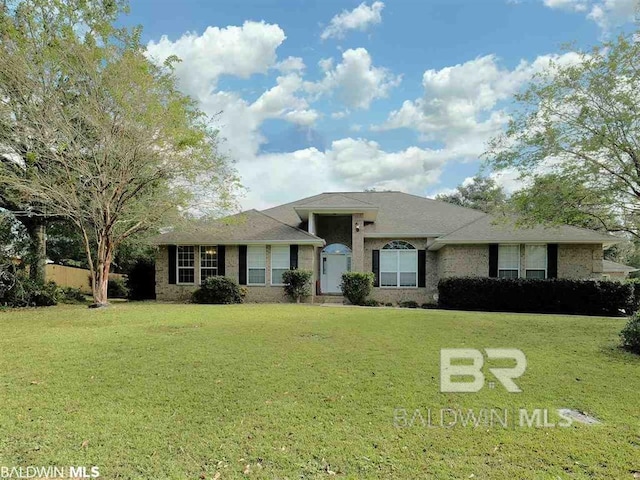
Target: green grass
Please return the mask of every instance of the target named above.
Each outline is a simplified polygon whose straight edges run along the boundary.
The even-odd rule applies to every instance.
[[[640,468],[640,358],[616,348],[624,319],[453,312],[435,310],[336,308],[290,305],[202,306],[143,303],[114,305],[111,309],[91,310],[78,306],[0,312],[0,466],[95,465],[106,479],[291,478],[339,478],[530,479],[631,479]],[[524,392],[508,394],[499,384],[472,394],[439,393],[439,349],[464,348],[519,348],[527,354],[528,370],[517,382]],[[423,417],[442,408],[463,409],[548,408],[553,422],[560,407],[582,410],[602,420],[602,426],[573,425],[567,428],[529,428],[492,426],[443,428],[418,425],[401,428],[394,425],[394,409],[419,410]]]

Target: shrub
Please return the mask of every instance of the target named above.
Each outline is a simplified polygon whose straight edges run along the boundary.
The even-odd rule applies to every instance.
[[[398,303],[399,307],[404,308],[417,308],[420,306],[419,305],[416,301],[410,300],[406,301],[401,301]]]
[[[615,316],[634,310],[633,286],[617,282],[561,279],[549,279],[545,280],[481,278],[472,278],[452,278],[442,279],[438,285],[438,304],[440,308],[467,310],[502,311],[544,313],[562,313]]]
[[[633,310],[636,311],[640,308],[640,278],[631,278],[626,280],[626,283],[632,286],[633,290]]]
[[[365,306],[373,307],[377,307],[382,305],[382,303],[377,301],[374,299],[366,299],[363,304]]]
[[[423,309],[435,309],[437,308],[437,304],[433,303],[422,303],[420,307]]]
[[[63,296],[62,290],[53,282],[39,283],[30,279],[23,270],[17,270],[14,268],[7,267],[2,269],[2,273],[0,276],[0,305],[11,307],[46,306],[52,306],[57,304]]]
[[[349,301],[352,305],[363,305],[365,301],[370,294],[373,288],[374,274],[370,272],[346,272],[342,274],[341,290],[343,294]]]
[[[128,294],[128,298],[132,300],[136,300],[155,299],[155,261],[148,259],[140,259],[128,270],[126,284],[129,290]]]
[[[284,285],[284,290],[286,295],[293,300],[299,303],[302,298],[310,295],[311,291],[311,284],[312,272],[307,270],[299,270],[288,270],[282,273],[282,277]]]
[[[391,302],[388,302],[384,304],[386,307],[393,307],[393,303]]]
[[[192,302],[202,304],[234,304],[243,302],[243,297],[239,285],[233,280],[227,277],[217,276],[206,278],[202,283],[199,289],[195,290],[192,295]]]
[[[61,293],[60,302],[63,303],[69,304],[86,303],[87,299],[84,293],[80,289],[71,287],[61,287]]]
[[[632,315],[620,334],[622,346],[623,348],[632,352],[640,354],[640,313],[637,312]]]
[[[108,298],[127,298],[129,291],[128,287],[126,285],[125,280],[121,277],[112,277],[108,279],[107,294]]]

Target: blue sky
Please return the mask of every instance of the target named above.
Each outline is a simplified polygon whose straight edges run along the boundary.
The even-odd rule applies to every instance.
[[[532,74],[546,67],[550,59],[569,64],[577,57],[560,47],[568,41],[585,48],[632,26],[636,0],[539,0],[347,1],[269,0],[215,1],[136,1],[125,23],[142,25],[149,55],[160,62],[173,53],[183,59],[177,70],[182,90],[198,99],[205,112],[217,115],[217,124],[226,140],[220,148],[232,158],[247,190],[241,201],[243,208],[262,208],[321,192],[370,188],[401,190],[427,196],[450,190],[478,172],[485,141],[501,131],[508,119],[512,94],[524,87]],[[514,174],[496,177],[508,189],[518,188]]]

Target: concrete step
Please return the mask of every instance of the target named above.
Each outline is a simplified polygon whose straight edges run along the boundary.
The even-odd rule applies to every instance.
[[[339,295],[320,295],[315,297],[315,303],[322,303],[341,304],[345,304],[346,300],[343,296]]]

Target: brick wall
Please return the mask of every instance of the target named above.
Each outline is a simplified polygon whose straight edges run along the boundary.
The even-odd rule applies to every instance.
[[[165,301],[188,301],[191,297],[191,293],[196,289],[198,285],[177,285],[168,283],[168,246],[159,246],[156,257],[156,295],[158,300]],[[270,286],[271,274],[271,255],[270,246],[266,245],[266,286],[246,286],[247,290],[245,301],[249,303],[253,302],[276,303],[290,301],[285,297],[283,286]],[[225,249],[225,276],[239,282],[239,246],[229,245]],[[298,256],[298,268],[307,270],[314,271],[314,247],[309,245],[300,245]],[[312,296],[308,298],[306,302],[311,302],[315,293],[315,286],[312,280]],[[198,262],[196,260],[196,278],[199,278]]]
[[[426,287],[422,288],[393,288],[375,287],[371,296],[375,300],[386,303],[390,302],[394,304],[404,301],[415,301],[419,304],[435,302],[434,296],[437,292],[438,273],[437,270],[437,252],[426,250]],[[364,271],[368,272],[372,272],[372,250],[380,250],[389,242],[393,240],[403,240],[411,244],[418,250],[425,250],[429,241],[425,238],[418,239],[414,238],[396,238],[380,239],[364,238]]]

